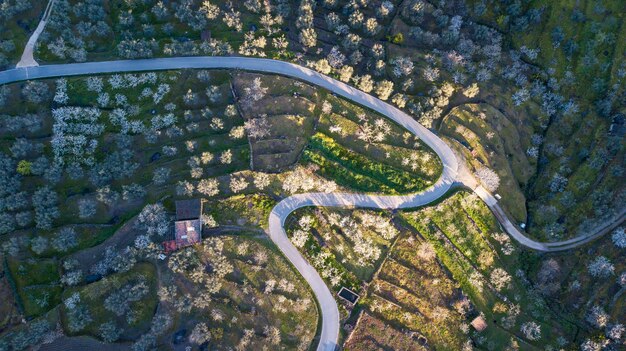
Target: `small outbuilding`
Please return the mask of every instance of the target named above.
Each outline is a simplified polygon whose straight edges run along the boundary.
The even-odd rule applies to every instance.
[[[200,199],[195,199],[193,200],[188,200],[176,201],[176,220],[174,224],[174,240],[170,240],[163,242],[163,249],[168,253],[184,247],[190,246],[201,242],[202,236],[202,223],[201,219],[202,213],[202,203]]]
[[[351,304],[351,305],[355,305],[359,298],[359,295],[349,289],[345,287],[342,287],[339,292],[338,295],[340,297]]]
[[[472,320],[471,324],[474,329],[479,332],[481,332],[487,328],[487,323],[483,316],[480,315],[473,320]]]

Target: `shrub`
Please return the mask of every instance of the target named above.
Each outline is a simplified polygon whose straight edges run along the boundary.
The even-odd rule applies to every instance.
[[[600,278],[606,278],[614,274],[615,267],[610,261],[609,259],[603,256],[597,256],[593,261],[589,263],[587,267],[589,272],[593,277]]]
[[[47,84],[43,82],[39,81],[28,81],[22,89],[22,95],[27,101],[32,103],[39,104],[45,101],[49,96],[49,89]]]
[[[488,191],[493,192],[498,189],[500,183],[500,179],[497,173],[489,168],[485,167],[480,167],[475,173],[476,177],[478,178],[480,182]]]
[[[169,168],[164,167],[160,167],[160,168],[155,169],[153,173],[153,180],[154,184],[159,185],[165,184],[169,179],[171,171]]]
[[[625,228],[619,228],[614,230],[611,237],[614,244],[616,246],[621,249],[626,248],[626,233],[624,229]]]
[[[122,199],[127,201],[130,200],[130,201],[134,200],[141,199],[146,196],[146,192],[144,188],[140,185],[135,183],[128,185],[123,185],[122,188]]]
[[[20,174],[24,176],[30,175],[31,173],[31,171],[32,163],[26,160],[21,160],[18,164],[17,168],[17,172]]]
[[[48,239],[44,237],[38,236],[31,239],[31,250],[37,254],[41,254],[46,250],[48,249]]]
[[[103,341],[108,343],[112,343],[118,340],[121,334],[122,334],[122,330],[116,326],[115,322],[111,321],[102,324],[99,328],[99,334]]]
[[[534,322],[526,322],[521,326],[521,330],[524,335],[527,339],[535,341],[541,338],[541,326]]]
[[[56,235],[52,240],[52,247],[56,250],[62,252],[66,252],[74,247],[78,246],[77,234],[73,228],[62,228]]]
[[[119,200],[119,193],[111,189],[111,187],[107,185],[107,186],[98,189],[97,191],[97,195],[96,196],[98,201],[102,202],[107,205],[110,206],[112,205]]]
[[[608,323],[611,317],[606,313],[602,307],[598,305],[594,305],[587,314],[586,319],[590,324],[597,328],[604,328]]]
[[[218,194],[219,190],[218,186],[219,184],[217,179],[203,179],[198,183],[197,190],[200,193],[207,196],[214,196]]]
[[[211,334],[208,327],[205,323],[198,323],[193,329],[190,336],[189,337],[189,341],[194,344],[201,345],[211,340]]]
[[[149,236],[155,234],[162,236],[168,233],[170,227],[169,218],[162,204],[159,203],[155,204],[150,204],[145,206],[137,217],[137,226],[141,229],[145,229]]]
[[[32,201],[35,212],[35,220],[37,228],[46,230],[51,228],[54,219],[60,217],[60,213],[57,206],[58,202],[58,196],[52,189],[47,186],[44,186],[33,193]]]
[[[81,199],[78,201],[79,217],[82,219],[90,218],[96,214],[96,203],[94,200],[86,199]]]
[[[16,229],[16,225],[14,217],[11,214],[7,213],[0,213],[0,234],[6,234],[11,232],[15,230]]]
[[[394,44],[396,44],[398,45],[403,43],[404,41],[404,37],[402,33],[398,33],[390,36],[387,36],[387,39]]]

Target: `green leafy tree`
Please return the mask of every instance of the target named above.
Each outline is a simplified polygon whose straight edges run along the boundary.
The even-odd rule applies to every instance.
[[[30,162],[26,160],[22,160],[18,163],[17,168],[17,172],[22,175],[25,176],[29,175],[31,174],[31,170],[32,162]]]

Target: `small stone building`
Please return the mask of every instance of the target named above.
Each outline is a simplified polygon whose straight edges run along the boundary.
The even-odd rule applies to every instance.
[[[200,199],[194,199],[192,200],[186,200],[176,201],[176,220],[174,224],[174,239],[163,242],[163,247],[166,252],[169,253],[178,249],[200,243],[202,239],[202,222],[201,218],[203,209],[202,208],[202,203]]]
[[[346,301],[352,306],[354,306],[358,300],[359,299],[359,295],[354,292],[346,287],[342,287],[337,295]]]

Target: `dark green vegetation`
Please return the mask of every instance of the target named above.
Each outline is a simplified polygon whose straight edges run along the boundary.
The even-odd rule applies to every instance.
[[[407,193],[419,191],[427,187],[420,179],[414,177],[408,172],[380,163],[371,160],[367,157],[345,148],[338,144],[333,139],[319,133],[314,135],[310,144],[304,155],[304,160],[312,162],[320,166],[320,173],[331,179],[335,179],[340,185],[367,192],[398,193]]]
[[[318,172],[324,177],[335,180],[338,185],[365,192],[396,194],[419,192],[435,182],[441,172],[441,162],[434,153],[416,137],[389,120],[384,120],[363,109],[355,108],[335,97],[328,95],[328,110],[322,114],[315,134],[304,153],[303,159],[319,166]]]
[[[527,125],[541,123],[532,136],[527,136],[525,144],[532,143],[527,154],[538,157],[537,168],[528,182],[526,176],[516,177],[527,199],[529,233],[540,239],[559,239],[593,231],[598,224],[608,221],[624,207],[624,115],[626,111],[623,103],[626,72],[626,30],[625,21],[626,7],[624,1],[590,1],[584,2],[564,1],[494,2],[468,1],[468,15],[504,32],[511,41],[511,47],[522,51],[522,59],[542,69],[539,80],[547,83],[547,90],[537,90],[535,86],[524,88],[532,95],[540,96],[543,101],[542,110],[550,113],[516,115],[507,111],[505,113],[514,125],[517,118]],[[517,127],[517,132],[522,134],[524,128]]]

